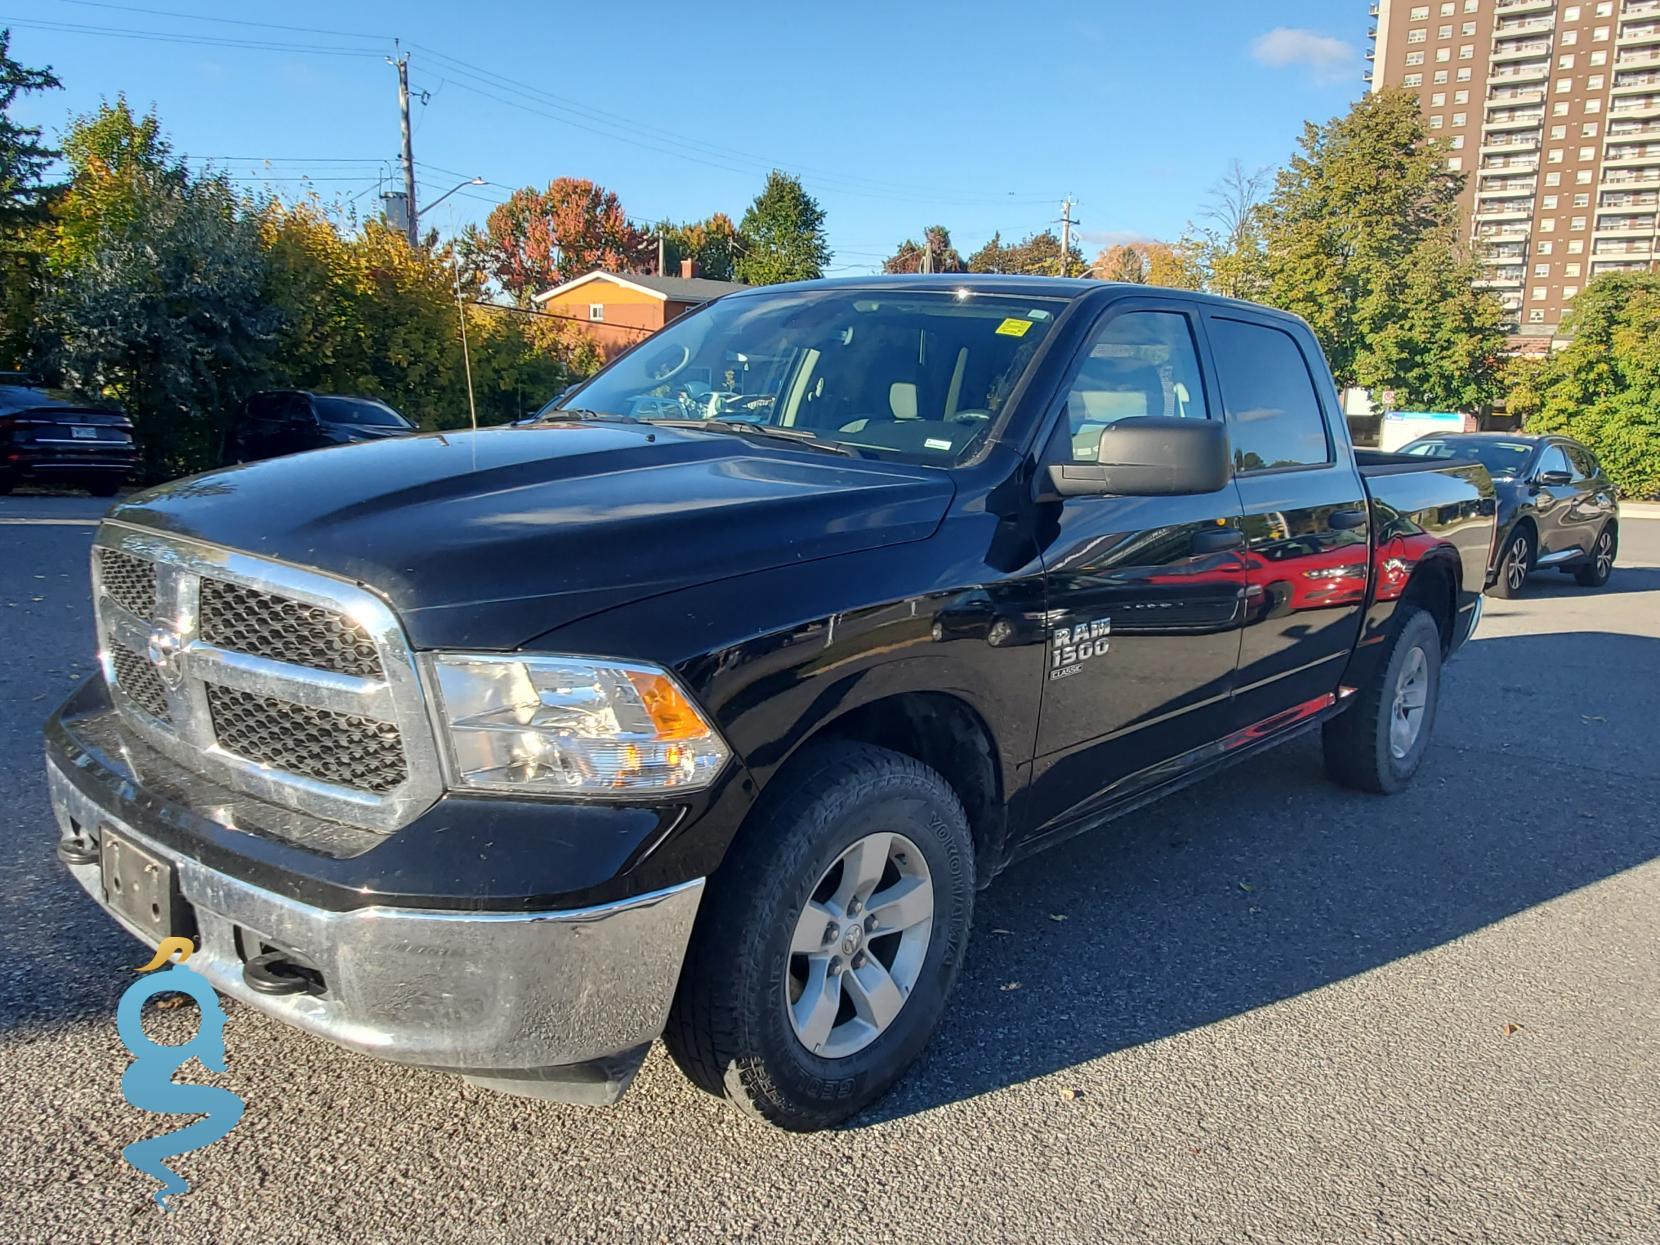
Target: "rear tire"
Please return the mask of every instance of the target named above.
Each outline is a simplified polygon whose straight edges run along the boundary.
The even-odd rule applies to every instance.
[[[1613,524],[1609,523],[1604,526],[1593,546],[1589,561],[1575,570],[1575,579],[1580,586],[1588,588],[1601,588],[1609,581],[1617,549],[1617,534]]]
[[[756,1119],[795,1132],[830,1127],[850,1117],[884,1093],[917,1058],[936,1029],[966,953],[974,895],[973,841],[961,803],[941,775],[912,758],[870,745],[838,741],[813,747],[769,786],[764,802],[708,885],[664,1038],[669,1053],[691,1081]],[[915,901],[917,882],[927,883],[932,910],[896,906]],[[860,854],[872,843],[869,869]],[[881,912],[895,928],[882,933]]]
[[[1378,794],[1392,794],[1406,787],[1419,768],[1433,730],[1438,700],[1442,648],[1440,632],[1431,616],[1423,610],[1403,603],[1390,647],[1368,685],[1359,690],[1346,710],[1325,723],[1321,737],[1328,775],[1343,785]]]
[[[1521,595],[1534,564],[1535,550],[1535,538],[1530,528],[1522,527],[1513,531],[1507,539],[1506,547],[1500,563],[1497,579],[1491,589],[1491,594],[1502,599],[1513,599]]]

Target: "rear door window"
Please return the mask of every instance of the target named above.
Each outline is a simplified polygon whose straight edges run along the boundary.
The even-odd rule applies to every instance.
[[[1229,421],[1236,471],[1247,472],[1332,463],[1332,449],[1313,376],[1302,350],[1290,332],[1263,324],[1213,316],[1207,323],[1217,370],[1217,380]]]
[[[1537,470],[1535,474],[1540,476],[1553,472],[1561,472],[1572,476],[1572,472],[1568,460],[1561,447],[1556,445],[1550,445],[1543,451]]]

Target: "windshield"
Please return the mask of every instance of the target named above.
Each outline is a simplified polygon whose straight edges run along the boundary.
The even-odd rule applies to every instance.
[[[320,419],[329,423],[374,427],[411,428],[407,420],[385,404],[373,400],[325,396],[319,396],[314,399],[315,408]]]
[[[1473,458],[1480,462],[1494,478],[1516,478],[1522,474],[1534,452],[1534,445],[1524,442],[1427,439],[1414,442],[1404,447],[1401,453],[1437,458]]]
[[[559,402],[560,409],[643,420],[708,421],[715,430],[778,429],[885,457],[944,464],[956,461],[989,430],[1065,302],[972,293],[840,289],[739,295],[721,300],[672,324]]]

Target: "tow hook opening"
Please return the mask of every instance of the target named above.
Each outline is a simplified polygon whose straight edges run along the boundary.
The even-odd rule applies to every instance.
[[[269,996],[305,994],[320,995],[326,992],[326,984],[321,972],[302,955],[258,938],[240,927],[237,931],[238,949],[245,958],[243,973],[244,982],[252,991]],[[250,945],[256,954],[248,956]]]

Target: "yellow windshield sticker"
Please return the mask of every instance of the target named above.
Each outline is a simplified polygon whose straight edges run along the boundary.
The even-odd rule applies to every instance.
[[[996,334],[1022,337],[1032,326],[1032,322],[1028,320],[1015,318],[1005,318],[996,330]]]

